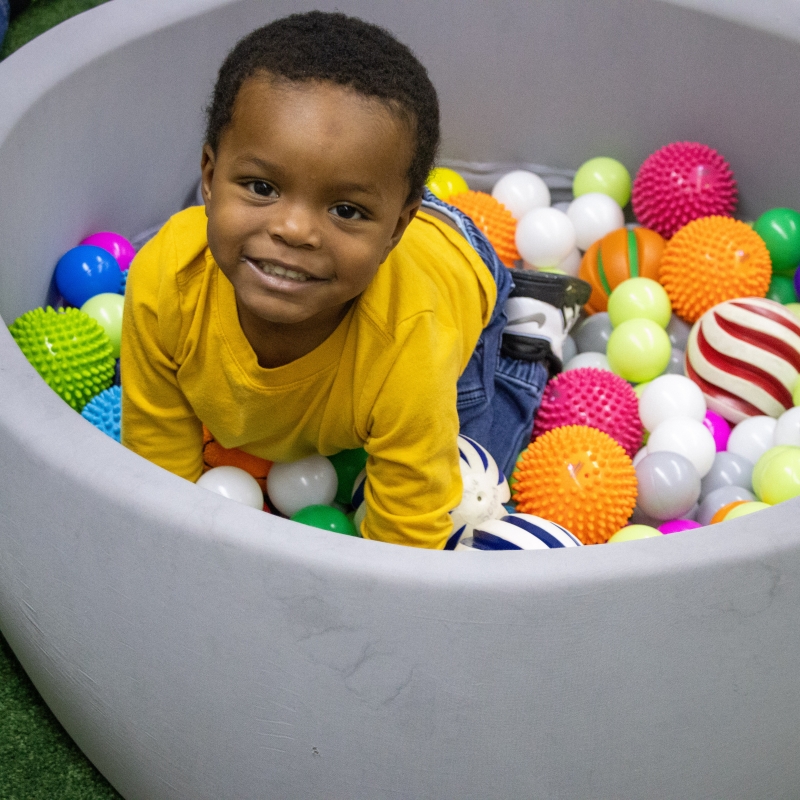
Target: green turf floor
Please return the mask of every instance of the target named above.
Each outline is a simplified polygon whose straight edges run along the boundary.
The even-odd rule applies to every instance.
[[[4,638],[0,637],[0,800],[110,800],[120,797],[78,749],[46,706],[19,664]],[[1,59],[44,31],[68,18],[109,0],[32,0],[31,5],[12,21],[0,52]]]

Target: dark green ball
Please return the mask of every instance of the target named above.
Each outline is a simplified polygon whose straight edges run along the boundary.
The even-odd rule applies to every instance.
[[[325,505],[311,505],[300,510],[291,516],[291,520],[303,524],[351,536],[358,536],[355,526],[351,520],[342,512],[335,508]]]
[[[793,278],[781,275],[777,275],[773,274],[766,296],[767,298],[785,305],[785,304],[798,302],[798,298],[795,290]]]
[[[338,487],[335,501],[346,506],[351,503],[351,498],[354,482],[358,475],[366,467],[367,454],[363,447],[351,450],[346,450],[328,457],[335,469],[338,480]]]

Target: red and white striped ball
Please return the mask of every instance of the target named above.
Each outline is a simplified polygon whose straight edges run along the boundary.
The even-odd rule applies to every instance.
[[[800,370],[800,321],[779,303],[763,298],[748,297],[726,301],[718,304],[703,314],[691,330],[686,350],[686,373],[702,390],[709,408],[735,424],[749,416],[768,415],[776,418],[793,406],[792,392]]]

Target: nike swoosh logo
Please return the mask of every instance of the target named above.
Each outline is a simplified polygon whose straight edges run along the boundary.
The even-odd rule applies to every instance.
[[[546,322],[546,316],[542,313],[536,313],[523,317],[509,320],[509,325],[515,325],[532,322],[537,323],[542,328]]]

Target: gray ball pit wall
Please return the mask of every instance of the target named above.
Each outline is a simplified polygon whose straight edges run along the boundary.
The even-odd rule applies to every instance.
[[[332,536],[238,506],[169,475],[122,449],[79,417],[45,386],[0,325],[0,628],[49,706],[90,759],[128,800],[171,798],[364,798],[500,798],[796,798],[800,781],[800,689],[796,676],[800,650],[800,531],[797,501],[706,531],[635,543],[565,552],[476,554],[431,553]],[[446,159],[478,165],[538,162],[562,171],[599,152],[619,157],[633,168],[654,148],[677,138],[708,141],[734,162],[746,216],[775,204],[800,206],[800,168],[795,110],[800,102],[800,17],[793,2],[664,2],[635,0],[373,4],[364,0],[339,0],[335,7],[383,23],[411,45],[429,67],[442,96]],[[259,24],[309,4],[247,0],[116,0],[53,29],[0,64],[0,312],[7,323],[44,301],[56,257],[90,231],[111,228],[132,236],[181,206],[196,177],[204,102],[220,59],[237,37]]]

